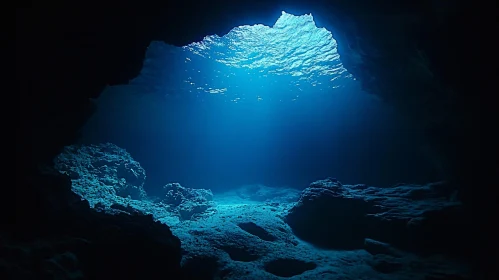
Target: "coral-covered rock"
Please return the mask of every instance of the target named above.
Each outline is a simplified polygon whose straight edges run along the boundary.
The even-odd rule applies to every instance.
[[[320,246],[339,248],[362,248],[365,238],[371,238],[384,242],[390,243],[396,247],[418,251],[439,250],[462,250],[463,242],[464,222],[461,217],[461,204],[453,199],[453,195],[445,183],[436,183],[425,185],[399,185],[389,188],[380,188],[363,185],[344,185],[335,179],[330,179],[316,181],[303,191],[299,200],[289,211],[285,219],[299,237]]]
[[[211,190],[203,189],[196,189],[186,188],[177,183],[169,183],[162,188],[161,198],[161,202],[173,206],[175,208],[182,219],[190,219],[199,214],[202,214],[215,205],[213,201],[213,194]]]
[[[145,171],[138,162],[133,159],[130,154],[123,149],[111,143],[105,143],[94,145],[74,145],[66,147],[62,153],[55,160],[55,168],[61,172],[69,175],[73,184],[73,191],[88,200],[92,205],[110,196],[116,195],[124,198],[128,197],[139,200],[144,199],[146,194],[143,188],[146,177]]]

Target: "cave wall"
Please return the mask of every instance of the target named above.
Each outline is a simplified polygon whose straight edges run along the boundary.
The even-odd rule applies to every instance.
[[[492,12],[487,10],[487,2],[475,6],[471,4],[457,1],[423,1],[416,3],[405,3],[382,8],[385,12],[379,12],[379,6],[372,10],[378,12],[358,13],[352,6],[343,11],[348,12],[335,13],[331,22],[333,32],[339,43],[339,51],[345,67],[359,79],[368,92],[382,97],[424,128],[431,145],[432,152],[446,171],[448,179],[452,180],[461,190],[461,199],[466,200],[482,195],[479,185],[486,185],[492,174],[497,174],[496,151],[493,143],[497,141],[493,123],[496,117],[497,103],[494,96],[493,73],[490,62],[495,54],[491,47],[495,44],[473,28],[488,30],[494,26]]]
[[[425,126],[437,157],[445,164],[450,178],[463,187],[462,198],[469,201],[494,199],[498,196],[482,195],[488,189],[493,176],[497,174],[495,120],[496,114],[495,87],[493,64],[497,44],[492,42],[495,26],[495,3],[455,1],[450,5],[445,1],[385,1],[381,4],[366,0],[352,1],[311,1],[301,4],[296,1],[183,1],[173,4],[168,1],[112,1],[99,1],[71,2],[63,1],[19,3],[16,12],[16,84],[19,106],[16,131],[16,159],[18,175],[34,169],[40,163],[50,161],[63,145],[73,143],[78,136],[78,130],[95,109],[90,98],[96,98],[107,84],[124,84],[139,73],[147,46],[151,40],[161,40],[178,46],[201,39],[208,34],[224,34],[236,25],[258,23],[272,24],[283,9],[296,13],[312,12],[318,24],[332,31],[339,44],[339,49],[344,65],[363,85],[367,92],[379,95],[396,105],[419,124]]]

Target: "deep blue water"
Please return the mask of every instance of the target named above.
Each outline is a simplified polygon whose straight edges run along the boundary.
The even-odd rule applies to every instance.
[[[128,85],[109,87],[98,100],[99,110],[83,129],[81,143],[112,142],[127,150],[145,168],[147,175],[146,191],[153,194],[155,189],[169,182],[178,182],[187,187],[196,188],[210,188],[217,191],[242,185],[259,183],[274,186],[305,187],[312,181],[330,176],[346,183],[365,183],[384,187],[401,182],[426,182],[434,178],[435,174],[429,160],[422,152],[424,143],[419,131],[409,124],[395,111],[381,100],[361,90],[359,85],[342,65],[336,50],[336,43],[327,30],[316,28],[311,16],[298,17],[284,13],[273,28],[261,25],[237,27],[224,37],[210,36],[201,41],[182,48],[170,46],[160,42],[153,42],[148,50],[142,73]]]

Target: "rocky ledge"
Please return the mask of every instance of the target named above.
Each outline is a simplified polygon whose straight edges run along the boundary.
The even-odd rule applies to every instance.
[[[3,224],[0,233],[0,279],[151,279],[158,278],[181,279],[181,255],[180,240],[174,236],[168,226],[153,220],[153,215],[100,212],[90,208],[89,203],[73,192],[69,176],[54,170],[47,169],[36,178],[32,177],[30,181],[18,181],[19,191],[15,220]]]

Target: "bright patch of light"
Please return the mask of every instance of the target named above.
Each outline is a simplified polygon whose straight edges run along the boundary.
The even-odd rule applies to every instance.
[[[337,49],[337,43],[328,30],[317,27],[311,14],[299,16],[283,13],[272,27],[259,24],[251,26],[247,25],[234,28],[227,34],[222,37],[215,35],[205,37],[201,42],[195,42],[181,48],[168,45],[163,42],[152,42],[148,48],[143,68],[140,75],[130,83],[156,92],[160,91],[172,93],[170,96],[183,94],[203,99],[207,96],[218,96],[226,102],[250,102],[295,101],[305,96],[329,92],[344,85],[346,80],[353,80],[342,64]]]
[[[264,73],[268,73],[280,75],[289,75],[312,81],[317,77],[322,76],[337,77],[349,74],[341,64],[337,50],[337,44],[331,33],[324,28],[317,28],[311,14],[300,16],[294,16],[283,11],[281,16],[272,27],[262,25],[242,26],[234,28],[226,35],[222,37],[215,35],[205,37],[203,41],[190,44],[183,48],[195,54],[215,60],[226,65],[237,68],[246,68],[260,70]]]

